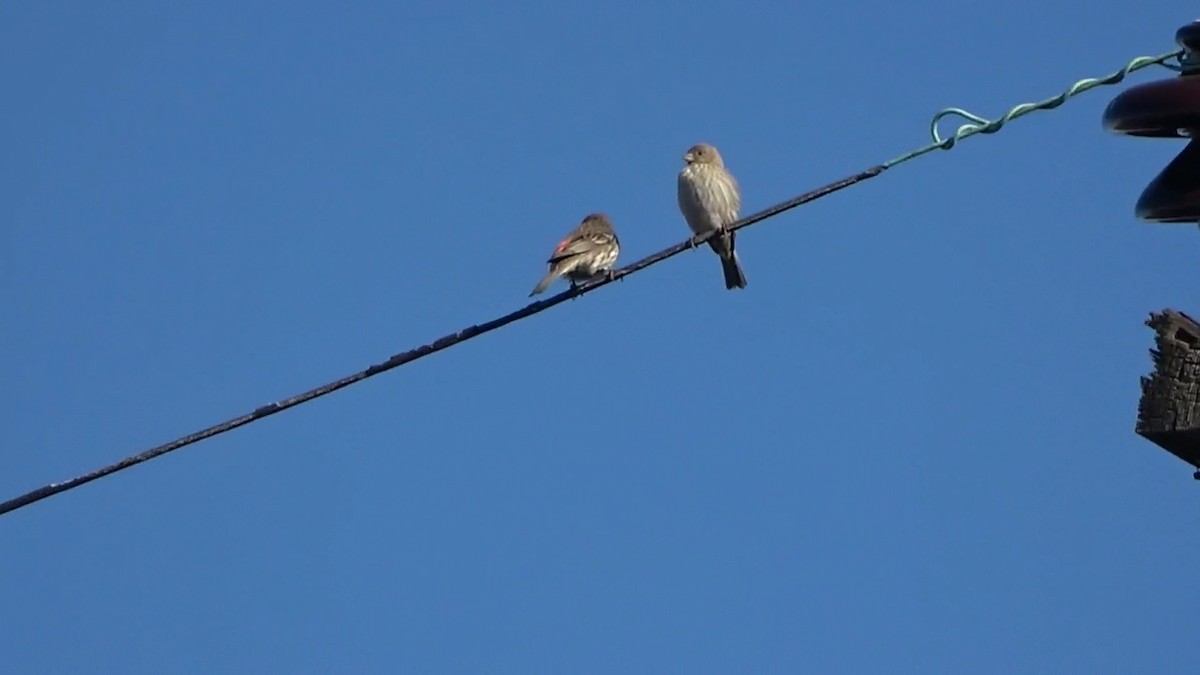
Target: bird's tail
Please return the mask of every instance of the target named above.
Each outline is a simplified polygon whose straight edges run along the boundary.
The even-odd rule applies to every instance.
[[[545,291],[560,275],[558,270],[552,269],[542,278],[530,293],[530,297],[541,293]]]
[[[747,286],[747,280],[740,266],[736,252],[730,251],[728,256],[721,256],[721,261],[724,275],[725,283],[727,289],[744,288]]]

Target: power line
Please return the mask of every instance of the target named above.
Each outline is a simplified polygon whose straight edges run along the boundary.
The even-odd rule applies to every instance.
[[[1,515],[198,442],[227,432],[342,389],[351,385],[492,331],[598,289],[608,284],[702,244],[718,233],[714,231],[681,242],[614,271],[606,277],[533,303],[493,320],[465,328],[399,354],[363,370],[289,398],[263,405],[248,413],[144,451],[104,467],[62,482],[48,484],[0,504]],[[1165,62],[1182,54],[1180,50],[1155,57],[1140,57],[1131,61],[1122,69],[1106,77],[1081,80],[1059,95],[1039,102],[1017,105],[997,120],[991,121],[958,108],[947,108],[934,115],[931,127],[933,143],[856,174],[803,194],[742,219],[730,226],[729,230],[738,230],[879,175],[890,168],[938,149],[950,150],[958,141],[977,134],[990,134],[999,131],[1005,123],[1034,111],[1055,109],[1069,98],[1097,86],[1117,84],[1132,72],[1156,64],[1171,67]],[[940,119],[954,114],[971,122],[960,127],[952,137],[942,139],[937,128]]]

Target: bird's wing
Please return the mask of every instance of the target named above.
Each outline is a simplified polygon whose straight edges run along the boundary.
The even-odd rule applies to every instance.
[[[592,251],[599,247],[612,243],[613,237],[609,235],[600,233],[591,233],[582,235],[577,232],[572,232],[563,239],[555,249],[548,262],[553,263],[573,256]]]
[[[724,168],[712,167],[711,172],[702,177],[704,189],[699,196],[703,207],[719,221],[716,225],[723,226],[731,224],[737,220],[740,209],[740,191],[737,183],[733,176]]]
[[[725,204],[727,211],[722,215],[728,218],[726,225],[731,224],[737,220],[740,212],[741,203],[740,190],[738,183],[731,173],[726,170],[722,169],[723,180],[716,181],[718,190],[722,193],[722,202]]]

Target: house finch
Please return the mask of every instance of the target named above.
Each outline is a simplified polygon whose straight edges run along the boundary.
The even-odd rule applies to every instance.
[[[717,149],[710,144],[701,143],[691,147],[683,156],[685,166],[678,175],[677,188],[678,205],[690,228],[695,234],[703,234],[713,230],[722,230],[737,221],[740,208],[740,190],[737,182],[724,166],[723,160]],[[748,283],[740,267],[735,250],[735,232],[728,232],[709,238],[708,243],[721,259],[727,289],[744,288]]]
[[[534,288],[529,296],[541,293],[559,277],[567,277],[573,287],[590,279],[603,272],[611,270],[619,254],[619,241],[607,216],[602,213],[593,213],[585,217],[579,226],[566,235],[556,247],[548,261],[550,271]]]

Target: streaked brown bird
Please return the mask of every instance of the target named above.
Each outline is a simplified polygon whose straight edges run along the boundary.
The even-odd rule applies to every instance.
[[[582,222],[559,242],[548,261],[549,270],[545,277],[534,287],[530,296],[544,292],[557,278],[566,277],[573,287],[612,269],[619,255],[619,240],[608,217],[602,213],[592,213],[585,217]]]
[[[726,168],[722,157],[715,147],[705,142],[690,147],[683,156],[685,166],[678,175],[677,194],[679,208],[693,233],[702,234],[715,230],[723,230],[738,220],[741,202],[739,184]],[[713,236],[707,243],[720,257],[727,289],[744,288],[748,284],[735,251],[735,231]]]

